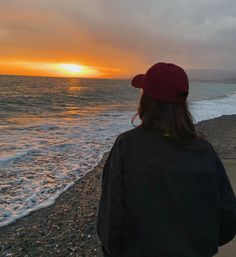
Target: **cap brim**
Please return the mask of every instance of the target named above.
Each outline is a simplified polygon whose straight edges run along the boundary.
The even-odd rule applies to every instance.
[[[144,88],[145,86],[145,75],[143,74],[139,74],[137,75],[132,79],[131,84],[133,87],[138,88]]]

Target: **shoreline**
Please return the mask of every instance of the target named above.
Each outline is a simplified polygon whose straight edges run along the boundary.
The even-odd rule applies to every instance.
[[[102,169],[109,152],[108,150],[104,155],[99,164],[92,170],[76,181],[65,191],[60,194],[52,205],[33,211],[9,224],[0,228],[0,256],[56,256],[84,256],[101,257],[100,245],[95,231],[97,208],[101,190],[100,186],[101,182]],[[228,173],[228,168],[235,164],[236,160],[236,115],[223,115],[223,116],[208,120],[202,121],[196,124],[197,131],[201,131],[212,144],[223,161]],[[229,177],[235,191],[236,189],[236,171],[234,168],[234,175],[232,167]]]

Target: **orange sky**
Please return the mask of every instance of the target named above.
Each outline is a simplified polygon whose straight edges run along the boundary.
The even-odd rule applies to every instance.
[[[138,68],[142,71],[143,63],[138,61],[137,56],[133,53],[129,53],[124,49],[117,47],[103,37],[102,39],[97,31],[89,31],[96,29],[91,25],[85,25],[83,19],[76,21],[66,13],[61,13],[59,7],[55,10],[49,4],[46,9],[39,5],[34,6],[30,1],[22,0],[21,5],[15,1],[16,5],[5,3],[0,3],[4,8],[0,8],[0,52],[1,56],[0,63],[0,74],[30,75],[41,76],[63,76],[96,77],[127,77],[131,75],[134,70]],[[57,67],[62,64],[79,65],[84,68],[80,72],[70,72]],[[78,9],[78,14],[83,10]],[[53,0],[54,4],[57,3]]]
[[[235,69],[236,65],[234,32],[232,33],[236,24],[234,9],[229,7],[226,2],[221,3],[210,0],[205,4],[191,0],[187,1],[183,0],[169,4],[165,1],[158,0],[154,1],[149,0],[145,1],[135,0],[135,7],[130,0],[113,1],[99,0],[94,1],[82,0],[1,0],[0,5],[0,74],[11,74],[49,76],[109,77],[130,77],[137,73],[145,72],[147,68],[156,62],[161,61],[173,62],[185,68],[210,68]]]

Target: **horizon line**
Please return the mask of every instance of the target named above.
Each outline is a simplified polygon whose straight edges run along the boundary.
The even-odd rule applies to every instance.
[[[125,77],[127,78],[123,77],[88,77],[66,76],[55,76],[51,75],[53,76],[41,75],[32,75],[16,74],[1,74],[0,72],[0,76],[12,76],[29,77],[33,77],[50,78],[62,78],[69,79],[67,78],[80,79],[103,79],[120,80],[128,80],[132,78]]]

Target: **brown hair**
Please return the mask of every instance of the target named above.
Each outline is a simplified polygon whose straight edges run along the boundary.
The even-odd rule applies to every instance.
[[[195,140],[198,139],[204,139],[204,135],[201,133],[197,133],[193,122],[193,118],[188,108],[188,105],[186,99],[186,94],[180,95],[176,103],[168,103],[156,100],[153,98],[147,95],[142,91],[139,104],[138,110],[138,114],[142,122],[142,127],[145,129],[154,129],[158,133],[164,136],[167,134],[166,138],[171,142],[188,148],[194,150],[201,150],[205,149],[204,144],[203,145],[204,140]]]

